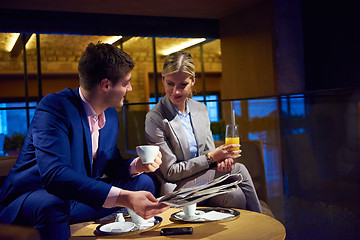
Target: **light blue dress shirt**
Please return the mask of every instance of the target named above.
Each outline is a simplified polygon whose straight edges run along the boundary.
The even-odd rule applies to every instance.
[[[197,157],[198,153],[198,148],[194,133],[191,121],[191,119],[188,104],[187,102],[186,105],[186,110],[185,114],[182,114],[174,105],[174,107],[177,112],[179,117],[180,117],[181,121],[186,133],[190,150],[190,154],[189,159],[196,157]]]

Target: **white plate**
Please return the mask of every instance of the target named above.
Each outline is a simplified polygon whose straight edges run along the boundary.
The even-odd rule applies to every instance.
[[[106,224],[102,226],[101,226],[99,230],[103,232],[110,233],[122,233],[131,231],[136,225],[132,222],[111,222],[113,223]]]
[[[201,215],[205,213],[205,212],[200,210],[196,210],[195,215],[196,216],[186,216],[184,212],[182,211],[181,211],[177,213],[176,212],[176,217],[182,220],[195,220],[201,218]]]
[[[153,218],[156,220],[151,222],[147,222],[150,223],[145,225],[147,226],[141,226],[141,227],[132,222],[130,217],[128,216],[124,218],[126,222],[113,222],[101,224],[96,227],[96,231],[94,232],[96,236],[111,235],[123,235],[141,233],[139,232],[148,231],[156,228],[161,225],[162,219],[163,218],[156,216]]]
[[[196,216],[191,218],[185,216],[184,212],[182,211],[181,211],[174,213],[170,216],[170,220],[199,223],[197,222],[205,222],[220,221],[227,220],[239,217],[240,213],[239,211],[232,209],[228,208],[212,207],[201,207],[200,210],[196,210]]]

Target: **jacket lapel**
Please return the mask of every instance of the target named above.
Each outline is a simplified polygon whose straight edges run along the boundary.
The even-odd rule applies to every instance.
[[[192,125],[195,137],[198,147],[198,153],[199,155],[199,150],[200,148],[199,143],[206,142],[203,140],[202,139],[204,135],[204,119],[202,119],[199,115],[198,117],[199,111],[199,109],[193,104],[193,100],[189,100],[188,103],[188,105],[190,113]]]
[[[88,156],[88,163],[84,163],[89,167],[90,172],[88,172],[88,175],[91,176],[92,170],[92,145],[90,129],[89,123],[79,94],[79,88],[76,89],[72,92],[78,97],[79,101],[79,106],[78,106],[83,128],[84,135],[86,143],[87,150]]]
[[[163,102],[165,106],[168,111],[166,113],[166,117],[173,132],[178,141],[180,146],[179,146],[183,154],[183,159],[187,159],[190,155],[189,145],[188,143],[187,136],[186,134],[180,118],[177,112],[170,101],[167,96],[165,96]]]

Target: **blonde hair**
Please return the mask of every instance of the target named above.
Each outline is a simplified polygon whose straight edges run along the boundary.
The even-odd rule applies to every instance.
[[[164,61],[163,68],[162,77],[164,77],[173,73],[178,72],[183,72],[189,74],[190,77],[193,81],[195,78],[195,67],[193,59],[190,53],[189,53],[185,51],[179,51],[174,53],[173,53],[166,57]]]

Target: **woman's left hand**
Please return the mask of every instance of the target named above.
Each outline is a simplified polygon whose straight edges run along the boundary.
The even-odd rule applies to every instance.
[[[232,158],[228,158],[226,159],[221,162],[217,163],[217,170],[221,172],[228,172],[232,171],[233,167],[234,161]]]

